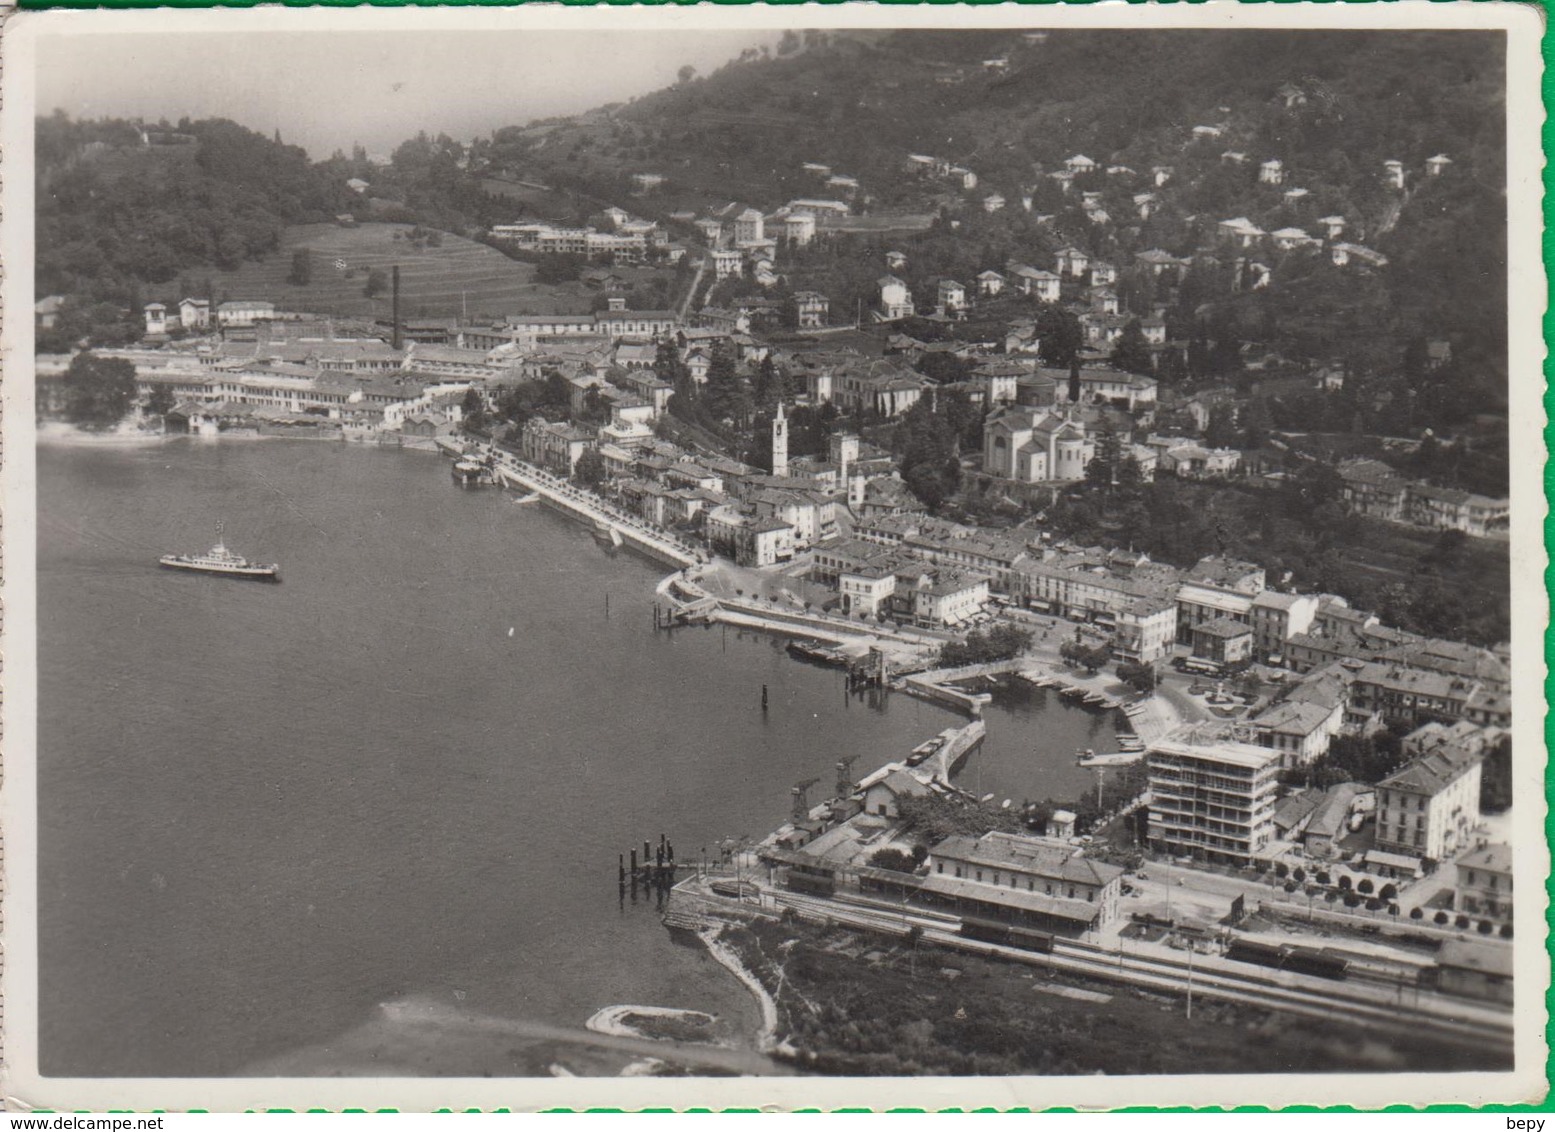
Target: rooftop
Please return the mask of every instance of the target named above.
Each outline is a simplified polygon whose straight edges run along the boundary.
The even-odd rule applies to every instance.
[[[1502,874],[1511,874],[1513,860],[1511,847],[1507,844],[1498,843],[1486,845],[1464,856],[1457,862],[1460,868],[1475,868]]]
[[[1380,787],[1434,796],[1479,764],[1483,755],[1476,750],[1452,744],[1444,744],[1433,749],[1382,780]]]
[[[1122,875],[1124,870],[1118,866],[1084,857],[1076,848],[1005,832],[990,832],[979,838],[963,835],[953,835],[933,847],[932,856],[950,858],[1072,882],[1103,886]]]
[[[1272,749],[1218,737],[1203,729],[1190,726],[1177,729],[1165,738],[1154,743],[1150,749],[1152,755],[1160,754],[1172,757],[1219,763],[1249,770],[1257,771],[1281,761],[1281,753]]]

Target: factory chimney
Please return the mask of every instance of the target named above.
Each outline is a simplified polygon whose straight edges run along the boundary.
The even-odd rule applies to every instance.
[[[400,309],[400,267],[396,264],[392,269],[392,335],[391,344],[393,349],[397,351],[402,349],[402,339]]]

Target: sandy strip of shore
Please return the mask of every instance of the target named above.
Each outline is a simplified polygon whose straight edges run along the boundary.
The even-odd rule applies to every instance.
[[[612,1005],[599,1010],[585,1022],[585,1028],[593,1032],[628,1038],[653,1039],[653,1035],[644,1032],[626,1021],[629,1016],[673,1018],[699,1022],[710,1026],[715,1020],[714,1016],[701,1011],[680,1008],[634,1005]]]

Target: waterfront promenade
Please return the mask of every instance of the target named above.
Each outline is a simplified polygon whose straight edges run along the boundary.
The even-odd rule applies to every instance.
[[[642,520],[619,511],[599,497],[518,458],[488,442],[482,449],[494,462],[498,474],[506,484],[517,489],[538,494],[552,505],[592,524],[598,529],[613,530],[624,543],[632,546],[658,561],[683,568],[705,560],[706,552]]]

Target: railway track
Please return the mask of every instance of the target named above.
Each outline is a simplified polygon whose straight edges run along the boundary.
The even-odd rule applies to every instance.
[[[1347,982],[1274,971],[1229,972],[1218,967],[1193,966],[1191,990],[1196,997],[1226,1001],[1318,1019],[1347,1021],[1361,1026],[1408,1034],[1424,1029],[1480,1047],[1488,1045],[1512,1049],[1511,1015],[1481,1005],[1441,999],[1431,992],[1412,991],[1414,1002],[1359,992]],[[917,925],[924,940],[949,948],[1062,971],[1108,982],[1123,983],[1183,996],[1189,987],[1188,961],[1111,951],[1079,941],[1055,938],[1055,952],[1041,953],[995,943],[971,940],[959,935],[959,918],[933,912],[901,911],[861,898],[845,901],[775,891],[775,904],[792,909],[806,919],[856,927],[900,939]],[[1376,988],[1377,982],[1368,980],[1363,985]]]

